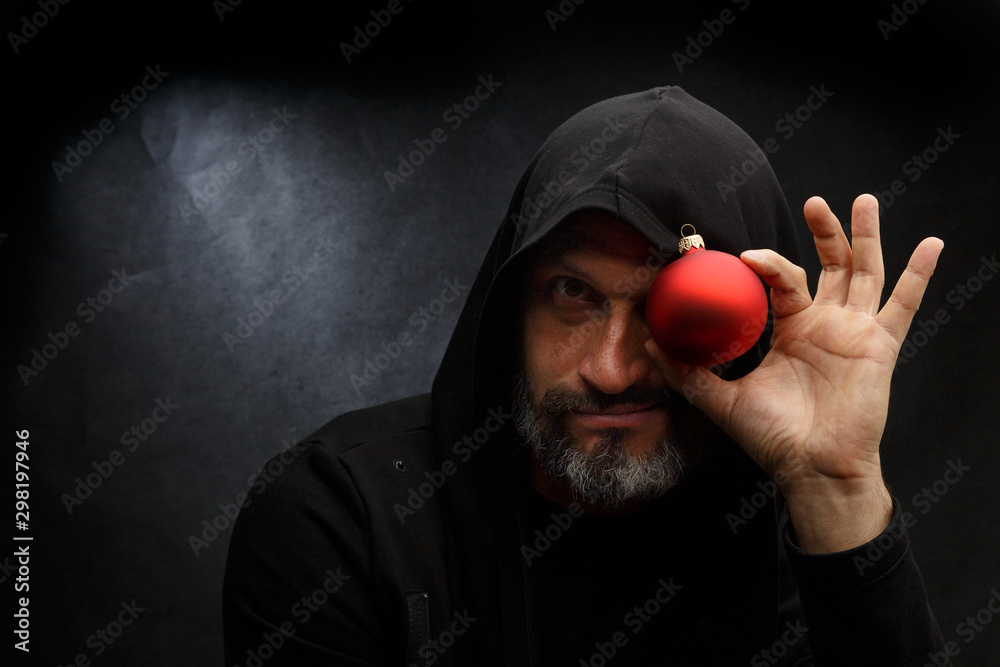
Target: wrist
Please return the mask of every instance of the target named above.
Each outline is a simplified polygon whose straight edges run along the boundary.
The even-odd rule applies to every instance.
[[[893,510],[892,496],[880,476],[876,479],[846,481],[824,478],[818,478],[786,484],[782,489],[798,546],[809,553],[830,553],[848,550],[875,539],[889,525]]]

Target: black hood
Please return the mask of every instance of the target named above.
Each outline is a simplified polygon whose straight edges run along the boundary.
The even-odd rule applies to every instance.
[[[677,247],[682,225],[693,224],[710,249],[737,254],[750,248],[771,248],[798,263],[797,240],[787,202],[763,153],[750,137],[726,117],[676,87],[662,87],[600,101],[574,115],[554,131],[527,166],[470,292],[432,388],[435,435],[442,459],[454,458],[454,445],[485,425],[490,411],[509,413],[511,363],[516,351],[519,305],[512,296],[515,282],[523,273],[525,255],[571,214],[584,209],[599,209],[634,227],[669,260],[679,256]],[[470,641],[489,655],[506,655],[502,664],[529,664],[532,642],[531,594],[519,549],[522,541],[516,497],[522,482],[512,462],[518,447],[510,419],[506,427],[480,446],[445,487],[453,522],[451,577],[455,608],[470,608],[480,620]],[[745,478],[718,506],[738,508],[738,499],[764,475],[732,444],[732,468]],[[760,548],[765,563],[774,556],[774,522],[757,522],[756,542],[743,540],[741,548]],[[741,375],[755,366],[766,351],[768,334],[728,372]]]

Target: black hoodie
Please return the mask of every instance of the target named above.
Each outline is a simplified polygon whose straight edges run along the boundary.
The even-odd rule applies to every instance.
[[[545,665],[922,665],[943,645],[912,555],[897,501],[893,522],[877,540],[845,553],[812,556],[797,548],[777,489],[742,450],[715,430],[705,436],[720,443],[714,456],[673,491],[625,518],[582,515],[543,500],[527,485],[524,453],[511,417],[511,381],[520,326],[517,287],[531,253],[568,216],[584,209],[605,210],[649,239],[651,253],[666,262],[676,258],[681,226],[692,223],[711,249],[737,254],[749,248],[770,248],[797,262],[798,246],[788,205],[762,151],[736,124],[674,86],[607,99],[582,110],[555,130],[526,168],[465,304],[430,393],[341,415],[272,463],[272,473],[250,493],[232,535],[224,589],[226,665]],[[722,371],[730,378],[751,371],[766,351],[767,331],[755,348]]]

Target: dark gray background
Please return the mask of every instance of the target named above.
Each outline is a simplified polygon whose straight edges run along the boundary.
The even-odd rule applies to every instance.
[[[808,196],[822,194],[847,223],[852,198],[902,180],[908,190],[884,211],[882,234],[890,285],[921,238],[937,234],[947,244],[917,320],[944,308],[950,318],[897,373],[883,453],[886,476],[905,509],[915,513],[912,539],[944,637],[958,643],[960,665],[1000,664],[1000,622],[991,623],[968,644],[956,626],[982,608],[1000,585],[997,480],[997,302],[1000,280],[989,281],[959,309],[954,294],[997,252],[997,8],[990,2],[927,2],[885,40],[877,25],[895,11],[891,2],[816,5],[809,9],[760,3],[692,3],[651,16],[629,3],[587,0],[552,31],[544,13],[558,1],[495,11],[452,4],[411,3],[348,65],[337,46],[387,3],[322,5],[244,1],[220,20],[212,3],[77,3],[66,4],[16,55],[6,39],[5,198],[0,254],[4,275],[4,449],[13,468],[14,429],[31,431],[31,657],[17,664],[70,664],[79,653],[102,665],[219,665],[222,659],[220,590],[229,530],[195,554],[188,540],[248,488],[248,479],[271,455],[347,410],[428,390],[461,306],[456,302],[419,332],[409,316],[439,295],[447,278],[470,285],[524,166],[551,130],[578,109],[608,96],[676,84],[731,117],[760,143],[774,136],[781,149],[770,158],[799,224],[805,265],[815,280],[817,267],[800,209]],[[382,174],[439,126],[448,139],[393,193]],[[16,369],[72,320],[82,331],[26,387]],[[737,18],[681,73],[671,57],[727,6]],[[116,128],[60,183],[50,165],[107,117]],[[116,448],[125,461],[70,515],[61,499]],[[404,330],[414,341],[369,387],[353,387],[350,378]],[[442,121],[442,112],[474,91],[479,76],[492,76],[501,86],[455,130]],[[145,610],[100,657],[86,641],[133,599]],[[125,120],[119,120],[109,105],[157,65],[169,74]],[[949,126],[961,137],[913,183],[902,165]],[[276,288],[288,297],[231,352],[223,338]],[[821,85],[834,95],[789,139],[774,126]],[[122,268],[135,278],[90,324],[76,311]],[[180,406],[132,453],[119,437],[168,399]],[[238,150],[242,141],[266,127],[276,107],[295,116],[252,161]],[[958,460],[972,468],[930,507],[912,500]],[[241,171],[196,215],[183,214],[218,171],[235,159]],[[321,238],[338,246],[290,295],[285,273],[306,262]],[[4,34],[40,9],[29,1],[3,10]],[[13,583],[9,557],[1,574],[6,592]]]

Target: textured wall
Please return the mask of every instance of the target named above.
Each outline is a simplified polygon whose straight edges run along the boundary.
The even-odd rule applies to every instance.
[[[997,428],[996,271],[998,190],[996,65],[997,11],[986,3],[903,3],[871,2],[863,11],[824,5],[817,19],[755,1],[704,3],[653,18],[622,2],[552,3],[497,13],[462,6],[409,4],[348,62],[340,46],[385,3],[345,5],[325,16],[309,6],[248,1],[232,6],[206,0],[189,6],[68,3],[43,21],[38,2],[4,9],[6,87],[5,189],[0,258],[4,273],[4,450],[14,459],[14,429],[30,430],[31,657],[19,664],[69,664],[81,654],[101,665],[219,665],[221,656],[220,587],[229,532],[225,511],[268,457],[346,410],[428,390],[465,296],[439,311],[433,302],[449,284],[470,285],[523,167],[550,131],[569,115],[598,99],[661,85],[679,85],[734,119],[762,145],[777,146],[770,158],[803,233],[802,202],[819,193],[846,219],[856,194],[897,190],[882,217],[887,275],[898,275],[915,243],[931,233],[946,240],[945,251],[919,314],[908,361],[898,369],[883,457],[889,482],[915,519],[911,535],[943,632],[961,650],[956,665],[1000,664],[1000,621],[969,636],[962,619],[981,610],[1000,585]],[[400,181],[384,177],[438,129],[434,151]],[[404,332],[413,343],[362,384],[367,363]],[[480,76],[491,83],[468,114],[445,113],[481,86]],[[110,645],[94,633],[120,617],[131,622]],[[12,542],[1,550],[3,587],[14,584]],[[938,482],[958,460],[970,469],[953,484]],[[807,234],[802,235],[807,269],[817,271]],[[927,149],[925,169],[910,160]]]

